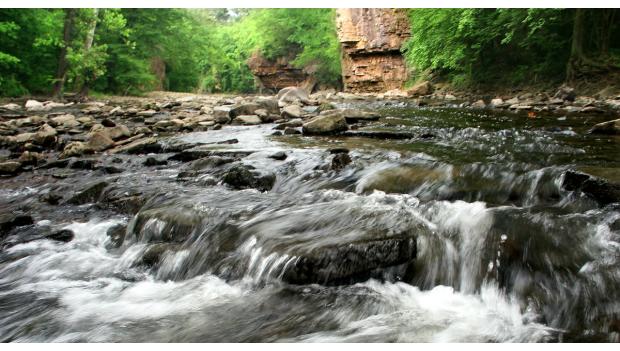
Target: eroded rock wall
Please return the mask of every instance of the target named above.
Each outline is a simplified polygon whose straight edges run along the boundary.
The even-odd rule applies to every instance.
[[[276,91],[289,86],[300,86],[305,88],[309,85],[313,78],[303,70],[292,66],[290,62],[293,58],[281,57],[274,60],[269,60],[263,57],[259,53],[255,53],[248,61],[248,65],[253,74],[256,78],[258,83],[261,88]]]
[[[349,92],[381,92],[402,87],[407,78],[407,71],[400,49],[402,45],[410,36],[409,22],[405,9],[337,9],[337,27],[338,35],[342,48],[342,66],[344,89]]]

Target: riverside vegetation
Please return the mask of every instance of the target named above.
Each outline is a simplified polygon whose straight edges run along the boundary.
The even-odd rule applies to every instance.
[[[620,96],[609,83],[589,87],[583,76],[593,77],[592,66],[613,75],[616,44],[609,43],[609,57],[594,64],[586,58],[578,64],[556,61],[558,72],[533,69],[523,75],[547,76],[554,91],[477,91],[492,78],[483,74],[487,48],[475,55],[464,49],[467,69],[449,60],[416,63],[423,80],[406,89],[370,94],[350,94],[333,89],[338,47],[318,43],[334,37],[331,10],[55,10],[2,10],[2,41],[30,39],[40,51],[2,44],[3,82],[18,95],[27,93],[43,95],[11,98],[0,105],[0,306],[0,342],[446,342],[545,342],[580,341],[615,342],[620,341],[620,160],[618,156]],[[462,18],[456,32],[497,25],[490,38],[504,37],[506,28],[515,30],[507,48],[563,22],[568,38],[575,10],[412,10],[412,27],[440,28]],[[243,60],[258,48],[275,57],[292,45],[298,66],[315,64],[323,89],[312,94],[297,86],[271,93],[247,94],[255,89]],[[436,49],[409,43],[404,54],[420,58]],[[154,85],[199,93],[150,92]],[[74,27],[68,41],[61,35],[67,23]],[[590,58],[599,47],[583,47],[581,53]],[[166,79],[158,81],[156,72],[164,63]],[[56,34],[45,39],[34,25]],[[66,80],[53,79],[63,66]],[[143,96],[104,96],[102,92]],[[512,60],[534,60],[525,54]],[[56,60],[64,49],[66,62]],[[58,88],[57,99],[46,98]],[[49,61],[36,58],[46,51]],[[567,72],[582,74],[567,80]]]

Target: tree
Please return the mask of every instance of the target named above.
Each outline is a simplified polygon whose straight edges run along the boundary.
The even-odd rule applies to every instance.
[[[67,51],[71,44],[72,36],[74,30],[76,13],[77,13],[77,9],[65,9],[65,16],[63,34],[63,41],[58,59],[58,66],[55,83],[54,82],[53,96],[59,100],[63,100],[63,90],[68,67],[67,56]]]

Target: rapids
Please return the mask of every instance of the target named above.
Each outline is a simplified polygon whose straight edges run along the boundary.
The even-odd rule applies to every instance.
[[[532,119],[519,115],[449,108],[368,105],[383,116],[379,122],[359,129],[408,132],[423,136],[399,141],[357,137],[304,137],[300,135],[271,136],[273,125],[226,127],[220,130],[172,136],[167,140],[171,157],[177,145],[197,145],[218,155],[189,162],[177,161],[147,169],[142,163],[145,156],[109,155],[104,161],[124,169],[120,174],[74,170],[59,177],[31,173],[0,181],[0,210],[25,209],[36,223],[15,228],[0,243],[0,342],[478,342],[620,341],[620,204],[599,202],[583,192],[567,190],[563,185],[568,169],[585,172],[615,182],[620,181],[620,150],[617,137],[588,135],[587,127],[610,118],[603,116],[550,116]],[[54,191],[71,192],[99,180],[110,184],[103,194],[144,198],[136,213],[96,203],[47,205],[38,199]],[[236,164],[250,166],[257,173],[276,176],[271,190],[234,189],[220,182],[221,169]],[[336,148],[347,148],[352,162],[339,169],[330,166]],[[71,242],[52,240],[40,234],[67,229],[75,233]],[[268,157],[281,150],[287,154],[283,161]],[[216,144],[234,138],[238,143]]]

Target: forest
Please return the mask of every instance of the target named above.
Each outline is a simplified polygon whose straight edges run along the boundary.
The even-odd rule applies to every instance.
[[[60,98],[65,91],[80,95],[95,94],[137,95],[154,90],[207,93],[224,92],[251,93],[257,88],[246,61],[257,51],[269,59],[293,55],[292,65],[302,68],[312,66],[317,80],[324,85],[338,87],[341,79],[340,44],[336,38],[335,9],[0,9],[0,92],[1,96],[52,95]],[[620,63],[620,16],[617,9],[409,9],[409,17],[412,35],[402,48],[413,81],[432,78],[445,80],[457,87],[484,85],[555,84],[567,80],[586,79],[617,70]]]

